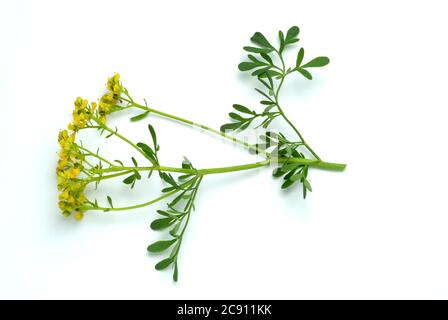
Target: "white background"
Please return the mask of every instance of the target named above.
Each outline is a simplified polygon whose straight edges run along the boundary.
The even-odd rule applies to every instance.
[[[448,47],[446,37],[448,22],[443,1],[201,1],[0,1],[0,167],[2,171],[0,183],[0,298],[289,298],[448,298],[447,103]],[[280,191],[280,181],[271,178],[271,169],[205,177],[181,252],[179,283],[172,283],[170,272],[156,272],[153,267],[159,258],[146,253],[146,245],[164,236],[148,229],[162,203],[144,209],[116,214],[92,213],[80,222],[62,217],[58,212],[55,173],[58,131],[68,123],[74,99],[79,95],[92,100],[99,98],[107,77],[117,71],[136,99],[146,98],[153,107],[216,127],[226,122],[233,102],[256,108],[258,96],[252,89],[255,82],[237,70],[237,64],[245,58],[242,49],[254,31],[261,31],[271,39],[294,24],[301,27],[300,44],[306,48],[306,59],[325,54],[331,58],[330,66],[315,71],[313,82],[296,75],[288,79],[281,97],[285,110],[324,160],[349,163],[345,173],[311,170],[310,177],[314,190],[304,202],[298,189]],[[178,166],[184,154],[199,168],[251,163],[260,159],[219,139],[160,118],[149,118],[159,133],[162,163]],[[114,195],[116,205],[145,200],[159,194],[160,182],[142,183],[132,193],[118,181],[103,186],[101,193]],[[132,127],[127,119],[132,113],[110,119],[137,142],[148,137],[144,121]],[[129,162],[130,149],[113,140],[100,143],[105,153]],[[290,51],[289,64],[294,63],[296,49]],[[274,126],[290,133],[280,120]]]

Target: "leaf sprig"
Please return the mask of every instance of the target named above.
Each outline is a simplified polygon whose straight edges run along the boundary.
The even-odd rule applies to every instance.
[[[160,231],[161,230],[170,229],[168,233],[171,239],[158,241],[148,246],[147,250],[152,253],[163,253],[171,247],[171,252],[168,257],[157,263],[155,267],[158,270],[162,270],[172,265],[173,267],[173,280],[178,281],[178,257],[184,234],[189,222],[191,213],[194,209],[194,202],[203,176],[199,174],[179,177],[177,183],[171,175],[162,173],[163,179],[171,185],[168,189],[164,189],[163,192],[175,191],[176,196],[172,201],[167,204],[167,209],[163,210],[157,210],[157,213],[163,218],[158,218],[152,221],[150,226],[152,230]],[[188,160],[187,160],[183,162],[183,167],[195,170]],[[187,178],[188,182],[181,182]]]
[[[298,42],[300,30],[297,26],[293,26],[286,33],[286,37],[283,31],[278,32],[278,47],[271,44],[262,33],[256,32],[250,39],[256,46],[247,46],[242,49],[248,52],[248,61],[241,62],[238,67],[241,72],[251,71],[251,76],[256,77],[262,87],[254,88],[263,98],[259,103],[263,107],[263,111],[259,113],[239,104],[232,105],[239,113],[232,112],[228,114],[232,121],[221,126],[221,131],[244,130],[249,128],[254,119],[260,117],[264,119],[258,127],[268,129],[273,121],[279,116],[283,118],[296,134],[299,142],[293,143],[289,142],[285,135],[280,132],[276,137],[277,148],[268,155],[274,157],[306,159],[305,154],[299,149],[304,149],[311,154],[315,159],[320,160],[318,156],[305,140],[299,131],[288,118],[280,105],[279,97],[282,86],[286,77],[295,72],[310,80],[312,76],[308,69],[322,67],[329,63],[329,59],[323,56],[317,57],[303,64],[305,51],[302,47],[298,51],[294,67],[286,67],[283,55],[284,51]],[[289,188],[296,182],[302,183],[303,197],[305,198],[308,191],[312,191],[311,185],[308,179],[308,166],[303,165],[283,163],[281,167],[274,170],[273,174],[276,178],[284,175],[284,182],[281,188]],[[274,132],[270,131],[262,138],[270,145],[274,143]],[[255,151],[263,150],[262,144],[255,144]],[[250,116],[242,116],[246,113]]]

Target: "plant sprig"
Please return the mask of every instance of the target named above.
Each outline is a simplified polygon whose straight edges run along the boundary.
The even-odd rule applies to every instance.
[[[163,255],[162,259],[154,266],[159,271],[172,266],[174,282],[178,280],[178,258],[184,235],[195,207],[198,190],[205,176],[250,170],[276,165],[272,176],[283,179],[281,189],[290,188],[296,184],[301,183],[303,199],[312,189],[308,176],[310,168],[343,171],[346,164],[323,161],[304,139],[302,135],[286,115],[279,101],[282,86],[287,75],[298,74],[312,80],[310,69],[324,66],[330,62],[327,57],[317,57],[303,64],[305,52],[303,48],[298,49],[295,65],[291,67],[286,66],[283,55],[286,50],[293,47],[299,40],[299,28],[294,26],[287,31],[278,33],[278,45],[272,45],[262,33],[256,32],[251,39],[253,45],[244,47],[248,60],[239,64],[239,70],[249,73],[258,80],[259,85],[255,89],[260,96],[258,111],[241,104],[234,104],[229,116],[233,121],[225,124],[218,130],[185,118],[158,110],[148,105],[147,100],[140,104],[134,100],[128,90],[120,81],[120,76],[116,74],[108,80],[106,93],[96,102],[90,102],[81,98],[76,98],[73,119],[66,130],[61,131],[58,138],[60,146],[59,159],[56,171],[58,176],[59,206],[65,216],[75,215],[75,219],[82,219],[86,211],[101,211],[111,213],[147,207],[161,201],[167,201],[166,208],[157,211],[158,217],[150,223],[151,230],[165,232],[164,238],[149,245],[147,249],[152,254]],[[231,166],[202,168],[196,168],[186,157],[177,168],[162,164],[159,157],[160,148],[155,128],[151,124],[147,124],[148,131],[143,139],[135,143],[116,127],[110,127],[107,123],[107,118],[111,113],[139,110],[139,114],[130,116],[130,122],[142,121],[153,115],[164,117],[205,131],[233,142],[253,153],[263,156],[265,160]],[[108,195],[101,205],[96,198],[89,198],[85,188],[90,184],[95,184],[95,191],[102,181],[118,179],[132,190],[136,184],[153,177],[156,171],[163,185],[159,195],[128,206],[120,206]],[[94,129],[107,141],[117,140],[129,146],[133,152],[143,156],[143,165],[139,164],[134,156],[130,154],[130,160],[109,159],[102,154],[98,147],[95,152],[87,148],[77,138],[77,132],[87,129]],[[235,137],[225,131],[244,131],[252,127],[265,129],[258,140],[252,143]],[[292,137],[272,129],[274,119],[283,119],[296,134]],[[142,177],[147,173],[147,179]]]

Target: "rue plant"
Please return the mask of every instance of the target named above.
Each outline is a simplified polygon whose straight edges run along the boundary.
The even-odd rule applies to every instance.
[[[330,60],[326,57],[319,57],[306,61],[304,48],[299,48],[293,66],[287,66],[284,57],[284,52],[294,46],[299,40],[299,28],[294,26],[285,33],[279,32],[277,45],[272,44],[261,33],[256,32],[251,39],[253,45],[244,47],[248,59],[238,65],[240,71],[247,72],[258,80],[259,86],[255,89],[261,96],[260,107],[252,108],[239,104],[233,104],[233,111],[228,114],[231,120],[217,130],[190,120],[155,109],[146,103],[138,103],[131,96],[128,90],[122,83],[118,74],[108,79],[105,94],[96,102],[90,102],[79,97],[75,100],[71,123],[59,135],[60,150],[57,171],[59,198],[59,208],[66,217],[72,215],[79,220],[89,211],[114,212],[142,208],[163,200],[167,201],[166,206],[157,210],[158,216],[150,225],[151,229],[166,232],[166,239],[149,245],[147,251],[164,256],[155,266],[158,271],[172,267],[174,281],[178,280],[178,258],[185,232],[195,207],[195,202],[201,183],[206,176],[254,169],[274,165],[273,176],[282,179],[281,188],[285,189],[300,183],[303,199],[312,189],[308,176],[310,168],[343,171],[345,164],[323,161],[288,117],[280,103],[280,95],[282,87],[287,77],[296,75],[312,80],[311,69],[326,66]],[[134,142],[116,127],[111,128],[106,121],[110,113],[125,112],[130,109],[139,110],[139,114],[130,118],[133,122],[146,120],[148,116],[154,114],[204,130],[230,140],[251,152],[265,157],[262,161],[232,166],[213,168],[197,168],[185,157],[178,167],[166,166],[158,160],[160,149],[155,128],[151,124],[147,124],[148,132],[140,141]],[[104,180],[115,179],[133,189],[136,183],[157,176],[165,185],[158,196],[130,206],[120,207],[114,206],[112,197],[107,196],[103,205],[86,195],[86,186],[93,184],[97,187]],[[108,159],[97,150],[86,148],[77,137],[78,132],[87,129],[95,130],[105,138],[116,137],[146,159],[146,163],[140,165],[134,157],[130,157],[128,163],[118,159]],[[259,140],[254,143],[243,141],[229,134],[230,130],[239,132],[250,129],[262,128],[263,132]],[[293,137],[272,128],[273,119],[283,119],[294,133]]]

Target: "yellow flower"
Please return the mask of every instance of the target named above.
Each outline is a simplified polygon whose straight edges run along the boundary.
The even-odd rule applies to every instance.
[[[64,200],[68,200],[69,196],[69,192],[67,188],[66,190],[65,190],[59,194],[59,200],[63,201]]]
[[[75,108],[73,112],[73,122],[68,125],[68,129],[75,132],[79,130],[80,129],[85,128],[90,120],[93,113],[94,108],[91,106],[89,106],[88,100],[79,97],[74,101]]]
[[[80,171],[80,169],[78,168],[73,168],[68,171],[68,176],[70,179],[74,179],[79,175]]]
[[[81,220],[83,218],[84,214],[81,212],[76,212],[74,217],[75,217],[76,220]]]
[[[122,87],[119,80],[120,80],[120,75],[117,73],[115,73],[114,76],[109,78],[107,84],[106,83],[106,88],[113,93],[117,97],[121,94],[122,88]]]
[[[67,130],[61,130],[59,133],[58,137],[58,141],[61,145],[62,147],[63,145],[64,144],[65,144],[69,137]]]
[[[58,161],[57,170],[62,170],[67,166],[68,162],[67,158],[64,155],[62,158],[61,156],[59,160]]]
[[[80,152],[79,148],[75,142],[76,132],[69,133],[66,129],[59,132],[58,140],[60,147],[59,158],[56,170],[59,194],[59,207],[62,213],[67,216],[76,211],[78,215],[83,213],[83,208],[86,203],[86,199],[84,195],[84,191],[86,184],[85,182],[78,178],[83,168],[83,163],[84,155]],[[85,108],[85,103],[78,99],[75,103],[80,108]]]
[[[114,93],[112,92],[107,92],[101,97],[99,105],[99,114],[102,116],[104,116],[111,113],[113,109],[113,105],[115,105],[118,101],[118,100],[114,98]]]
[[[83,99],[81,97],[77,97],[74,103],[74,104],[76,108],[80,108],[81,107],[83,103]]]
[[[113,112],[122,109],[115,107],[119,102],[120,95],[123,90],[123,88],[120,82],[120,76],[117,72],[113,77],[108,78],[106,85],[107,90],[100,99],[98,107],[98,113],[100,117],[100,122],[105,123],[106,121],[106,115],[107,115]],[[92,111],[97,109],[97,105],[92,103],[91,107]]]

